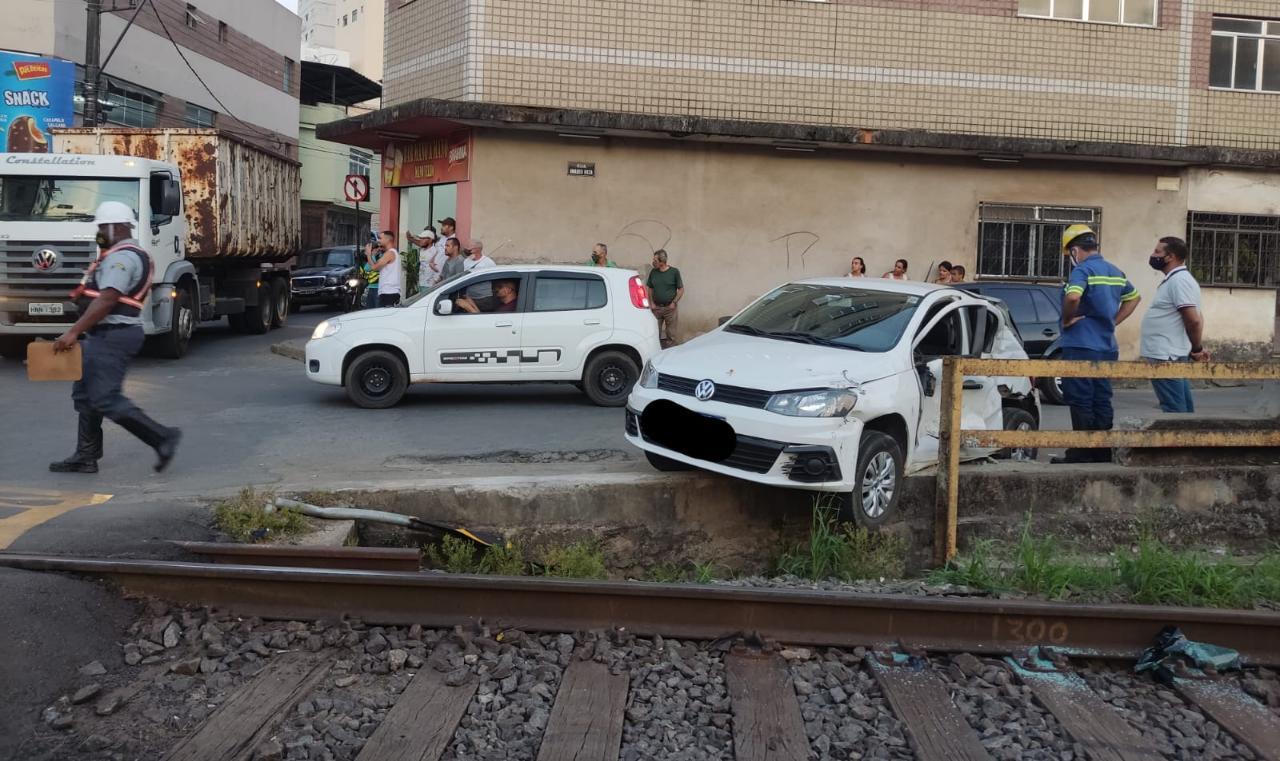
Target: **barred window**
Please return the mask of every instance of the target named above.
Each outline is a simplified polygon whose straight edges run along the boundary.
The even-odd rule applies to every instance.
[[[1061,235],[1072,224],[1089,224],[1100,236],[1101,208],[982,203],[979,208],[979,226],[977,270],[978,277],[1062,281],[1069,272],[1061,250]]]
[[[1210,213],[1193,211],[1188,214],[1187,238],[1191,252],[1188,267],[1202,284],[1211,285],[1253,287],[1280,287],[1280,216]]]

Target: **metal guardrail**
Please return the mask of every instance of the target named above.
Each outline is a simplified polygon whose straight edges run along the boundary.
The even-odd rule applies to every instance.
[[[1019,360],[945,357],[942,385],[933,558],[936,565],[943,565],[957,554],[960,446],[986,447],[1280,447],[1280,429],[1262,430],[1044,431],[964,430],[960,419],[965,376],[1001,377],[1006,376],[1100,378],[1115,379],[1280,380],[1280,363],[1191,363],[1111,362],[1056,360]]]

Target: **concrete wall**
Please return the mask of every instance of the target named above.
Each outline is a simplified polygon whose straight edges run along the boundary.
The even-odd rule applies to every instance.
[[[298,16],[303,19],[301,28],[303,44],[318,47],[334,47],[334,0],[300,0],[298,7]]]
[[[477,136],[472,162],[471,234],[480,237],[506,261],[585,261],[592,243],[604,240],[617,264],[647,272],[653,248],[666,247],[688,288],[681,310],[685,334],[711,329],[719,316],[735,312],[764,291],[789,279],[844,274],[851,256],[863,256],[873,274],[883,273],[900,257],[910,260],[913,279],[922,279],[932,261],[950,260],[976,272],[978,206],[982,201],[1101,206],[1103,248],[1150,301],[1161,276],[1146,264],[1158,237],[1185,234],[1188,197],[1196,183],[1183,181],[1178,191],[1157,191],[1156,179],[1171,172],[1167,168],[1073,165],[999,167],[969,160],[910,160],[840,152],[788,153],[765,147],[612,138],[585,140],[509,132],[481,131]],[[1274,291],[1206,288],[1207,335],[1216,340],[1271,342]],[[1134,357],[1143,308],[1119,330],[1123,354]],[[595,162],[596,178],[568,177],[567,163]]]
[[[373,81],[381,81],[383,77],[384,0],[335,0],[333,4],[335,23],[333,47],[347,51],[351,58],[351,68]],[[345,16],[348,20],[346,26],[341,22]],[[350,20],[353,12],[357,14],[355,20]]]
[[[354,204],[347,202],[343,190],[343,183],[348,172],[350,146],[319,140],[315,137],[315,126],[319,124],[344,118],[347,113],[347,108],[330,104],[304,105],[300,107],[299,157],[302,162],[302,200],[324,202],[347,208],[353,208]],[[375,153],[370,163],[370,201],[361,205],[361,210],[377,214],[380,198],[381,160]]]

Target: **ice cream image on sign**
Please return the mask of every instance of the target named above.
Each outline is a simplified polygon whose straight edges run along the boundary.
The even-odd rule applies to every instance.
[[[24,153],[47,153],[49,149],[48,140],[37,124],[36,120],[30,116],[24,115],[16,118],[10,123],[7,143],[9,152]]]

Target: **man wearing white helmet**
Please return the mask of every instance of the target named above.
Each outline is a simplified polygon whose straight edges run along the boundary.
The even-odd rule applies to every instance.
[[[132,236],[132,229],[137,225],[132,208],[120,202],[104,202],[98,207],[94,221],[98,228],[96,240],[101,252],[73,293],[79,312],[79,320],[54,343],[54,351],[70,351],[82,337],[83,365],[81,380],[74,383],[72,397],[79,416],[77,447],[71,458],[49,464],[52,472],[96,473],[103,453],[102,423],[104,416],[117,423],[155,450],[159,458],[155,470],[163,470],[171,460],[181,436],[179,429],[165,427],[148,417],[121,392],[131,358],[141,349],[145,337],[141,313],[154,276],[152,259]]]

